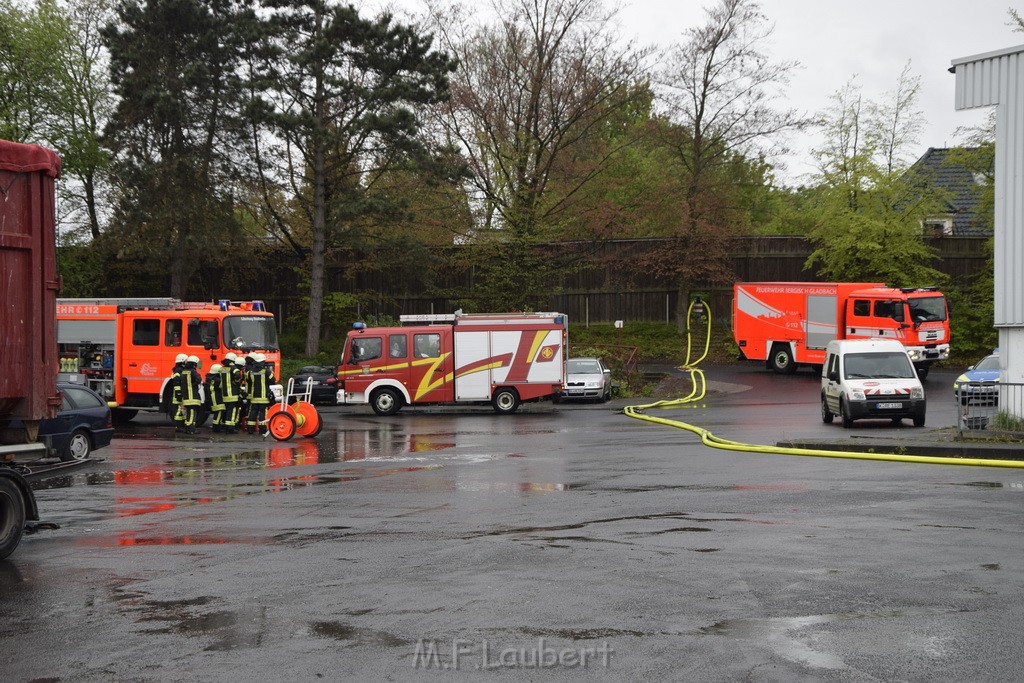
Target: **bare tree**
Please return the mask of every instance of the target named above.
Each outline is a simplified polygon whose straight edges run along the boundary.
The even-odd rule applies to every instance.
[[[644,81],[643,52],[621,45],[615,32],[614,11],[606,11],[599,0],[494,0],[494,23],[473,23],[462,7],[432,7],[433,22],[445,48],[459,58],[459,67],[453,79],[451,100],[442,107],[440,121],[445,137],[459,146],[470,162],[471,177],[468,187],[477,215],[476,243],[492,245],[495,257],[483,270],[485,305],[514,309],[528,307],[543,301],[545,271],[553,265],[535,257],[536,243],[550,237],[561,219],[572,212],[581,190],[603,171],[616,148],[606,149],[601,158],[578,164],[574,152],[603,133],[606,123],[635,100],[637,81]]]
[[[780,135],[809,123],[794,110],[780,107],[791,72],[799,66],[795,61],[771,61],[764,50],[773,30],[755,0],[721,0],[707,12],[706,24],[687,30],[682,41],[669,49],[657,78],[662,114],[672,125],[662,128],[664,144],[685,170],[685,215],[677,233],[677,246],[665,259],[672,262],[690,261],[690,268],[678,270],[681,291],[689,287],[685,280],[700,277],[699,261],[708,260],[708,272],[721,270],[712,260],[725,249],[713,243],[726,239],[732,227],[722,203],[734,181],[727,168],[737,156],[768,157],[780,150]],[[688,305],[687,297],[680,296],[681,311]]]
[[[869,133],[873,139],[872,147],[876,149],[884,172],[890,177],[906,168],[910,161],[904,153],[917,144],[919,136],[926,122],[922,112],[919,108],[920,76],[912,75],[909,60],[898,77],[896,89],[885,94],[881,102],[871,106],[872,123],[869,129]]]

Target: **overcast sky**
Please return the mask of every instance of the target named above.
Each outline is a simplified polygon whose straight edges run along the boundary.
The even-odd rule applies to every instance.
[[[1024,2],[1002,0],[760,0],[761,8],[775,26],[770,53],[782,59],[799,61],[803,67],[794,73],[789,88],[790,106],[813,114],[827,108],[830,96],[855,75],[866,99],[881,100],[885,93],[894,89],[902,69],[909,59],[912,73],[921,77],[920,107],[928,123],[920,137],[918,157],[930,147],[949,147],[959,142],[955,134],[957,127],[978,125],[985,119],[985,111],[954,111],[955,76],[948,72],[952,60],[1023,44],[1024,33],[1016,33],[1008,26],[1010,6],[1024,14]],[[628,3],[622,14],[624,31],[642,40],[664,45],[678,41],[687,28],[704,24],[710,0],[623,0]],[[801,175],[815,171],[807,150],[814,145],[791,140],[795,152],[784,160],[789,169],[783,179],[790,183],[798,181]]]
[[[910,62],[911,74],[921,76],[920,108],[928,121],[913,156],[917,158],[930,147],[949,147],[961,141],[955,135],[956,128],[980,125],[985,120],[986,111],[954,111],[955,76],[948,72],[952,60],[1024,44],[1024,33],[1016,33],[1008,26],[1010,6],[1024,14],[1024,0],[760,0],[760,5],[775,29],[767,52],[780,59],[800,62],[802,67],[793,74],[788,92],[788,105],[807,114],[819,113],[829,105],[829,97],[856,75],[865,99],[881,102],[885,93],[894,89],[905,65]],[[715,0],[619,0],[623,5],[619,23],[623,33],[640,44],[652,44],[664,47],[681,40],[685,31],[706,22],[705,8],[718,4]],[[817,144],[813,136],[804,135],[788,142],[794,152],[778,161],[787,166],[778,179],[787,184],[797,184],[815,169],[809,151]],[[365,0],[367,8],[390,5],[397,11],[422,12],[424,0]],[[487,0],[475,0],[477,4],[486,7]],[[614,0],[604,0],[610,8]]]

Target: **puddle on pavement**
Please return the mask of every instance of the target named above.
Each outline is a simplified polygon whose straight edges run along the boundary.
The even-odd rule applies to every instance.
[[[352,642],[357,645],[364,645],[388,647],[402,647],[411,645],[412,641],[400,638],[388,632],[356,627],[342,622],[334,622],[320,621],[310,623],[311,632],[316,636],[338,640]]]

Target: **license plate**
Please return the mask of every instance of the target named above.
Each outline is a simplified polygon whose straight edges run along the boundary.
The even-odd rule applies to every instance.
[[[876,404],[876,409],[882,410],[903,409],[903,404],[901,403],[880,403]]]
[[[570,395],[583,393],[583,389],[568,389],[567,391],[566,389],[566,394],[570,394]]]

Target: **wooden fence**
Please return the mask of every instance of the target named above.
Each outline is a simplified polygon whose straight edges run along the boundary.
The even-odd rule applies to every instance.
[[[802,237],[751,237],[735,241],[731,266],[735,276],[731,281],[703,284],[681,291],[678,283],[643,274],[643,254],[668,248],[667,241],[655,239],[619,240],[573,245],[557,245],[552,249],[578,249],[580,256],[575,267],[557,275],[547,307],[567,314],[576,322],[647,321],[675,321],[685,310],[691,295],[699,293],[708,298],[715,319],[728,319],[734,281],[822,281],[818,274],[802,269],[813,247]],[[353,267],[381,260],[354,255],[346,261],[330,264],[326,274],[327,292],[350,292],[360,297],[358,315],[380,314],[394,317],[415,313],[450,313],[458,307],[456,300],[471,298],[475,278],[473,271],[455,267],[460,251],[472,245],[433,251],[433,269],[421,263],[410,266],[370,270]],[[243,286],[244,291],[224,292],[218,288],[216,273],[203,278],[209,298],[262,299],[280,316],[302,311],[297,263],[278,258],[267,270],[269,276]],[[956,286],[988,267],[985,245],[989,238],[981,237],[924,238],[941,256],[935,267],[949,276]],[[455,293],[450,297],[437,293],[441,291]]]

